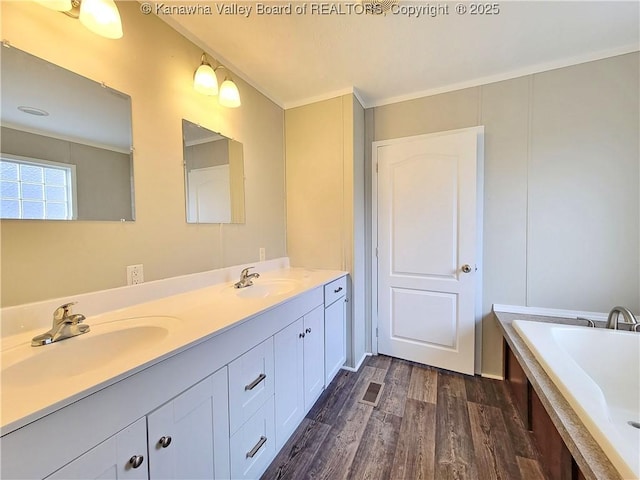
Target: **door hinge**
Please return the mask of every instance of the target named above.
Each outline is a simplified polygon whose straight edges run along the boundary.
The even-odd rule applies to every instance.
[[[378,164],[377,162],[375,167],[377,167],[375,169],[377,174],[378,172]]]
[[[376,327],[376,339],[378,336],[378,327]]]
[[[375,255],[377,259],[378,257],[378,247],[376,247],[375,251]]]

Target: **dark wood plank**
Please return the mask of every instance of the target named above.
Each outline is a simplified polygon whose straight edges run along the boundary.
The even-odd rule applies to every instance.
[[[375,408],[370,417],[348,474],[348,479],[359,480],[363,479],[376,480],[386,480],[390,478],[390,473],[394,458],[402,419],[398,416],[386,413]]]
[[[435,404],[437,400],[437,370],[433,368],[414,365],[412,369],[408,392],[408,398]]]
[[[515,405],[522,419],[524,425],[528,430],[531,427],[530,422],[529,388],[529,383],[525,373],[515,356],[504,340],[505,360],[505,380],[511,391],[514,405]]]
[[[384,382],[385,383],[378,406],[379,409],[387,413],[402,417],[404,413],[405,403],[409,386],[409,382],[411,377],[412,365],[402,360],[395,359],[391,363],[385,377]]]
[[[465,376],[465,388],[468,401],[480,404],[497,407],[499,406],[500,402],[498,395],[494,387],[494,383],[501,383],[500,381],[481,377],[479,376]]]
[[[383,355],[371,355],[366,359],[365,365],[366,365],[384,370],[388,370],[392,360],[392,357],[387,356]]]
[[[476,467],[473,442],[471,436],[471,429],[468,412],[465,385],[463,376],[449,372],[442,371],[438,372],[438,382],[436,420],[435,479],[463,480],[478,479],[478,475]]]
[[[357,372],[351,372],[344,370],[340,370],[329,386],[310,410],[307,414],[306,417],[312,420],[332,426],[334,422],[346,401],[352,394],[353,388],[359,376]]]
[[[412,399],[407,399],[390,475],[388,479],[399,480],[411,480],[434,479],[436,435],[436,406],[431,403],[423,402]]]
[[[531,459],[518,456],[516,458],[520,472],[522,480],[548,480],[542,469],[538,461]]]
[[[505,422],[513,448],[514,452],[517,456],[523,457],[535,460],[539,460],[539,454],[532,435],[525,425],[514,403],[514,399],[506,382],[500,382],[495,388],[499,402],[499,407],[502,411]]]
[[[573,480],[572,466],[573,460],[569,451],[535,391],[531,389],[531,423],[533,434],[540,452],[540,460],[547,475],[554,480]]]
[[[305,418],[295,432],[276,457],[262,477],[262,480],[279,480],[303,478],[309,465],[312,461],[318,449],[322,447],[326,437],[331,428],[330,426],[317,422]]]
[[[517,480],[521,478],[519,469],[500,409],[492,406],[468,402],[469,416],[476,463],[479,477],[484,480]]]
[[[372,406],[358,402],[365,392],[370,381],[380,382],[384,381],[385,371],[364,365],[360,371],[356,383],[353,388],[352,393],[345,401],[336,418],[323,446],[319,449],[307,471],[308,478],[335,479],[345,478],[349,470],[361,441],[363,434],[372,412]]]

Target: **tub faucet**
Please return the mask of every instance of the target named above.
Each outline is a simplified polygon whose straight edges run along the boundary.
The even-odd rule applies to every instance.
[[[33,346],[39,346],[46,345],[69,338],[88,332],[90,330],[90,326],[82,323],[86,317],[81,314],[71,314],[71,307],[77,302],[71,302],[60,306],[54,311],[52,328],[46,332],[33,338],[31,344]]]
[[[249,274],[249,270],[255,267],[250,267],[243,269],[240,276],[240,280],[233,286],[238,289],[248,287],[254,284],[253,283],[252,279],[260,277],[259,273],[255,273]]]
[[[626,307],[616,306],[609,313],[607,321],[606,328],[611,329],[617,330],[619,325],[619,315],[622,315],[625,320],[625,323],[632,325],[632,329],[635,329],[635,327],[638,322],[634,314]]]

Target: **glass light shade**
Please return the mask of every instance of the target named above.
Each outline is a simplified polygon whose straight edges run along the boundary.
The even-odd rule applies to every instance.
[[[68,11],[72,9],[72,4],[71,0],[36,0],[36,2],[50,9],[63,12]]]
[[[235,108],[241,105],[240,95],[237,87],[233,81],[229,79],[225,79],[220,88],[219,98],[218,100],[220,105],[231,108]]]
[[[203,63],[199,66],[194,75],[194,88],[197,92],[205,95],[214,96],[218,94],[218,84],[216,75],[214,69],[204,60]]]
[[[117,39],[123,37],[122,25],[118,9],[113,0],[82,0],[80,7],[79,21],[90,30],[97,34],[110,39]]]

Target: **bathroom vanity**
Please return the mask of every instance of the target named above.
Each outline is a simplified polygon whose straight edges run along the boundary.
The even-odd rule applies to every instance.
[[[144,326],[149,335],[156,335],[149,328],[166,329],[168,333],[147,348],[142,338],[138,349],[118,344],[119,334],[114,334],[112,345],[103,344],[113,361],[86,373],[70,365],[71,373],[55,379],[20,383],[14,374],[15,384],[3,382],[2,478],[79,478],[209,478],[259,478],[345,361],[347,278],[344,272],[289,269],[265,274],[254,286],[238,291],[227,283],[152,301],[86,320],[93,332],[45,347],[31,356],[53,347],[59,352],[102,335],[101,325],[131,324]],[[39,393],[42,398],[39,404],[30,398]],[[21,410],[21,396],[29,406]],[[82,365],[82,356],[71,360]]]

